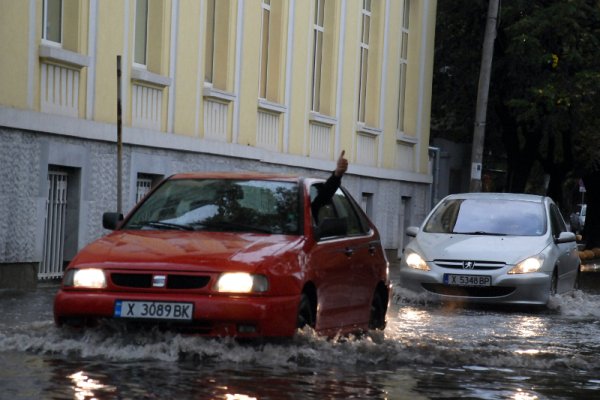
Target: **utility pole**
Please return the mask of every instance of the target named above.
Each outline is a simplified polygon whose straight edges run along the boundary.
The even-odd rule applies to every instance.
[[[471,171],[470,192],[480,192],[482,188],[481,179],[483,152],[485,137],[486,115],[493,54],[499,6],[499,0],[489,0],[485,34],[482,52],[481,64],[479,78],[477,99],[471,161]]]
[[[122,213],[122,140],[122,117],[121,94],[121,56],[117,54],[117,212]]]

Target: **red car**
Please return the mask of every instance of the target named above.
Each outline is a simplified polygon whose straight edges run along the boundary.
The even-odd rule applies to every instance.
[[[172,176],[165,180],[137,205],[124,220],[121,214],[107,213],[103,215],[103,226],[114,231],[84,248],[69,264],[54,302],[54,318],[58,325],[90,325],[102,319],[123,320],[170,327],[209,336],[232,336],[240,338],[271,337],[292,337],[299,328],[309,325],[319,333],[327,336],[384,328],[390,290],[387,262],[377,229],[345,190],[319,179],[250,173],[186,173]]]

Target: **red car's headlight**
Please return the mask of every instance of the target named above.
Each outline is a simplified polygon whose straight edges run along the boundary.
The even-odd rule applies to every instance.
[[[92,288],[97,289],[106,288],[106,279],[103,270],[92,268],[88,268],[84,269],[71,269],[66,272],[63,281],[63,285],[78,288]]]
[[[223,273],[219,278],[216,285],[216,291],[228,293],[260,293],[268,290],[268,281],[266,277],[262,275],[257,275],[240,272],[236,272],[234,273]]]

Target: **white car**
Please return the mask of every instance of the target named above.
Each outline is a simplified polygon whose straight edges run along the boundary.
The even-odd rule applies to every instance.
[[[569,232],[557,205],[548,197],[520,194],[494,193],[468,193],[450,195],[440,201],[427,217],[421,227],[408,227],[407,234],[415,238],[406,246],[400,265],[400,286],[415,292],[427,292],[436,300],[476,303],[546,305],[552,294],[567,292],[578,287],[580,260],[578,255],[575,233]]]

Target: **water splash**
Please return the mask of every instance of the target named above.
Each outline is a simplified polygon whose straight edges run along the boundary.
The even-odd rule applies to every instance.
[[[551,297],[548,305],[550,309],[558,311],[562,315],[572,317],[600,319],[600,295],[596,295],[585,292],[581,290],[576,290],[562,295],[556,295]]]

